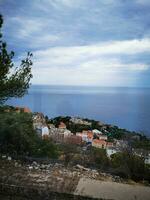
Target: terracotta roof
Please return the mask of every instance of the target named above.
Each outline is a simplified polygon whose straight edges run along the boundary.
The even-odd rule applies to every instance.
[[[27,107],[22,107],[16,106],[15,108],[16,112],[20,111],[18,112],[23,111],[25,113],[31,113],[31,110]]]
[[[23,108],[25,113],[31,113],[31,110],[29,108],[25,107]]]
[[[95,139],[94,138],[93,143],[100,144],[106,144],[106,141],[105,140],[101,140]]]
[[[62,122],[60,122],[59,127],[60,128],[66,128],[66,124]]]

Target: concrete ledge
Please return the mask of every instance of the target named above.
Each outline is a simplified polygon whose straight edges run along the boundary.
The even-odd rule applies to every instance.
[[[44,188],[24,187],[13,185],[6,184],[0,183],[0,199],[7,200],[11,199],[11,200],[15,199],[13,200],[92,200],[93,198],[86,197],[78,195],[63,193],[54,192],[49,190],[45,187]]]

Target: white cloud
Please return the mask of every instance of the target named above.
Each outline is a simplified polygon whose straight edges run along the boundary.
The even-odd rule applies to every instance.
[[[150,1],[148,0],[136,0],[137,3],[143,5],[150,5]]]
[[[28,45],[27,49],[28,48],[33,48],[31,49],[37,48],[39,49],[49,45],[55,44],[53,43],[59,41],[64,37],[62,33],[61,34],[52,32],[47,28],[49,24],[53,24],[54,25],[55,23],[56,22],[51,19],[48,19],[44,20],[44,24],[42,18],[31,18],[20,16],[22,17],[14,17],[10,19],[9,19],[8,23],[10,23],[12,27],[15,25],[17,26],[17,30],[16,28],[13,32],[12,30],[12,34],[18,41],[18,39],[22,42],[26,42]]]
[[[122,73],[132,74],[139,73],[149,69],[149,65],[138,63],[124,63],[124,61],[119,58],[119,54],[136,54],[150,51],[150,39],[144,39],[142,40],[120,41],[116,41],[108,43],[97,44],[86,46],[64,47],[55,47],[44,50],[33,52],[34,56],[34,65],[33,69],[34,75],[33,83],[47,84],[84,85],[117,85],[122,85],[127,81],[127,77],[123,76]]]
[[[23,17],[19,16],[21,17],[14,17],[10,19],[8,23],[9,23],[13,25],[14,23],[17,27],[16,32],[13,34],[16,34],[16,37],[21,38],[25,38],[33,34],[40,32],[45,28],[46,28],[47,24],[46,21],[44,24],[40,18],[39,19],[37,18],[34,19],[34,18]]]
[[[75,58],[75,56],[81,56],[85,54],[88,56],[88,54],[92,55],[92,56],[96,55],[113,54],[135,54],[139,53],[150,52],[150,39],[148,38],[144,38],[146,39],[136,40],[137,39],[133,40],[118,41],[114,41],[99,43],[92,45],[82,46],[64,47],[56,47],[42,51],[37,51],[36,54],[49,54],[49,50],[54,56],[57,55],[57,54],[65,56],[65,55],[70,57],[72,55],[72,51]]]
[[[34,54],[35,55],[35,59],[40,58],[39,64],[40,63],[46,65],[48,64],[50,68],[51,64],[53,66],[64,66],[66,67],[72,65],[77,65],[88,61],[89,62],[94,61],[98,58],[106,56],[110,56],[111,57],[112,55],[117,57],[117,55],[132,55],[140,53],[150,52],[150,39],[143,39],[141,40],[136,40],[120,41],[108,42],[104,43],[85,46],[81,46],[63,47],[57,47],[49,48],[45,50],[36,51]],[[47,60],[48,59],[49,63]]]
[[[60,8],[62,6],[69,7],[67,8],[77,7],[81,5],[83,1],[86,2],[83,0],[49,0],[50,4],[54,6],[56,8]]]

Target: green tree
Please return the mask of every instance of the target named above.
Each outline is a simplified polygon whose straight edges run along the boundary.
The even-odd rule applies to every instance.
[[[39,137],[38,136],[33,128],[32,115],[33,114],[28,113],[24,113],[8,112],[10,113],[4,112],[0,112],[0,153],[8,154],[14,156],[26,156],[43,157],[56,158],[58,154],[57,153],[57,149],[56,145],[53,144],[52,141],[48,140],[47,141],[43,140]]]
[[[32,78],[31,69],[32,63],[31,59],[32,55],[31,53],[28,53],[26,58],[25,59],[21,61],[21,63],[20,67],[15,67],[13,61],[14,53],[13,51],[9,52],[7,50],[7,46],[6,42],[3,42],[2,37],[2,31],[3,19],[1,14],[0,17],[0,104],[2,104],[7,100],[12,97],[22,97],[26,92],[29,87],[29,83],[31,78]]]
[[[16,113],[10,112],[12,113],[0,113],[0,152],[3,153],[9,153],[15,155],[26,155],[31,154],[36,144],[36,139],[37,137],[33,129],[32,119],[32,115],[27,113]]]
[[[94,162],[95,164],[99,169],[102,168],[100,169],[107,168],[109,165],[109,160],[106,153],[106,150],[104,149],[94,148],[93,146],[91,153],[90,157],[91,156],[93,160],[93,164]]]
[[[130,178],[136,181],[142,180],[144,179],[150,181],[150,171],[146,165],[145,166],[144,159],[140,157],[127,152],[118,152],[120,153],[113,154],[111,157],[111,165],[114,169],[114,171],[116,174],[125,178]]]

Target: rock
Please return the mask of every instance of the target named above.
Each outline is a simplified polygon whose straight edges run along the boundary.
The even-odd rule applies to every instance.
[[[34,169],[37,170],[40,168],[37,166],[35,166]]]
[[[89,171],[91,170],[88,168],[86,168],[81,165],[77,164],[76,167],[82,170]]]
[[[50,164],[48,164],[47,167],[49,169],[53,166]]]
[[[42,169],[46,169],[46,165],[43,164],[39,167]]]
[[[30,171],[31,170],[33,169],[33,166],[30,166],[28,167]]]
[[[6,155],[2,155],[2,159],[5,159],[6,157]]]
[[[12,159],[9,155],[7,159],[9,161],[11,161]]]
[[[31,164],[36,165],[37,165],[37,162],[35,161]]]

